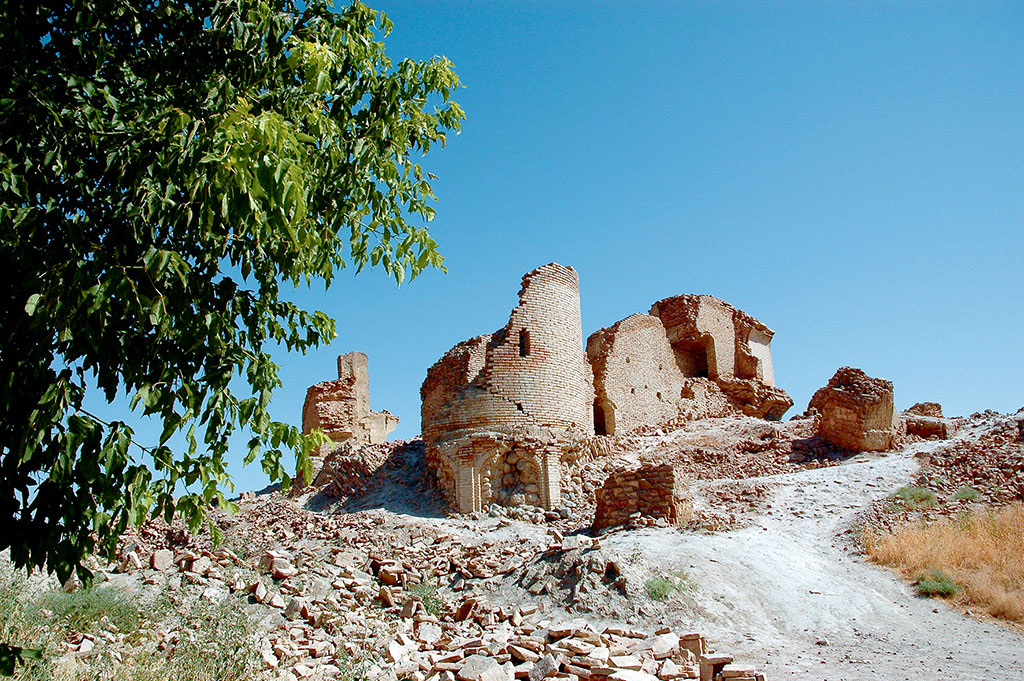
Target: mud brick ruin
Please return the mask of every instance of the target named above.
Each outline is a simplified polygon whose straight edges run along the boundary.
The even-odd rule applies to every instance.
[[[598,434],[626,433],[644,426],[661,426],[681,420],[727,415],[737,410],[750,416],[778,420],[793,403],[784,391],[775,387],[770,347],[773,332],[763,324],[715,297],[703,295],[682,295],[659,301],[652,306],[649,315],[636,314],[594,334],[588,339],[587,354],[593,368],[596,393],[595,426]]]
[[[908,435],[916,435],[928,439],[948,439],[957,431],[957,424],[954,420],[943,417],[941,405],[934,402],[925,402],[916,404],[900,414],[904,429]]]
[[[824,439],[837,446],[854,451],[886,451],[893,447],[900,428],[900,419],[894,407],[893,384],[888,380],[870,377],[858,368],[841,367],[824,387],[815,392],[809,403],[809,411],[817,411],[819,415],[818,433]]]
[[[493,502],[504,505],[531,504],[551,509],[560,505],[560,463],[568,444],[593,434],[593,392],[590,369],[583,354],[578,277],[574,269],[551,263],[524,275],[517,305],[506,326],[494,333],[459,343],[430,368],[422,387],[422,434],[426,446],[425,461],[440,488],[449,495],[459,512],[471,512]]]
[[[793,403],[785,392],[775,387],[770,348],[772,330],[714,296],[678,295],[655,303],[648,314],[636,314],[590,336],[584,352],[581,327],[579,279],[575,269],[552,263],[524,275],[518,303],[502,330],[459,343],[430,368],[421,389],[425,460],[429,474],[460,512],[472,512],[492,503],[507,505],[531,504],[552,510],[560,505],[561,466],[574,458],[593,435],[620,434],[646,427],[661,427],[684,420],[738,413],[778,420]]]
[[[686,492],[687,484],[672,464],[644,466],[633,469],[613,472],[596,492],[596,510],[592,528],[598,530],[628,523],[634,515],[655,518],[663,518],[674,525],[686,522],[692,514],[692,508]]]
[[[369,401],[368,356],[360,352],[351,352],[338,357],[338,379],[315,384],[308,389],[302,412],[302,430],[305,435],[319,427],[334,443],[369,444],[384,443],[399,421],[398,417],[387,411],[377,412],[370,410]]]

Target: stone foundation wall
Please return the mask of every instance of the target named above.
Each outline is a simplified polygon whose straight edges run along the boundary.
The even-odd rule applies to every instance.
[[[849,367],[841,367],[825,387],[817,391],[810,401],[809,410],[819,412],[818,432],[821,437],[834,445],[854,451],[886,451],[893,447],[898,433],[899,421],[894,408],[893,385],[889,380],[869,377],[861,370]]]
[[[667,519],[670,523],[679,524],[688,520],[692,510],[684,480],[671,464],[667,464],[612,472],[596,492],[596,508],[593,529],[597,530],[629,523],[632,517],[640,516]]]

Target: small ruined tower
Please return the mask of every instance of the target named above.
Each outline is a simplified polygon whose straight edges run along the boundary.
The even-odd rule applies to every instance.
[[[308,389],[302,413],[302,432],[307,433],[318,427],[336,443],[349,441],[355,444],[376,444],[385,442],[388,435],[396,427],[399,418],[387,411],[375,412],[370,410],[368,367],[368,356],[361,352],[351,352],[337,357],[339,379],[315,384]]]

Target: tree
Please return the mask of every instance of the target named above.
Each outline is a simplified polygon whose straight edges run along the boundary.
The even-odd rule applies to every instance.
[[[392,29],[389,19],[357,2],[337,11],[324,0],[45,0],[38,2],[4,2],[0,14],[0,220],[0,266],[12,283],[0,289],[0,540],[18,566],[44,566],[64,580],[74,571],[89,578],[81,560],[92,551],[112,556],[120,533],[149,517],[182,515],[194,531],[202,527],[209,503],[227,506],[225,457],[233,431],[250,433],[246,464],[258,459],[272,479],[289,482],[281,461],[283,447],[297,450],[300,470],[308,470],[311,440],[267,412],[279,371],[267,352],[278,343],[302,352],[335,336],[333,319],[288,302],[281,287],[330,280],[345,265],[382,267],[400,283],[427,268],[444,268],[436,245],[423,225],[433,217],[431,176],[417,161],[460,126],[464,112],[449,97],[460,84],[448,59],[390,61],[380,40]],[[144,448],[125,422],[105,423],[85,410],[85,395],[98,389],[108,402],[126,394],[133,408],[164,424],[160,441]],[[179,452],[167,446],[176,433],[186,445]],[[175,499],[180,484],[190,492]]]

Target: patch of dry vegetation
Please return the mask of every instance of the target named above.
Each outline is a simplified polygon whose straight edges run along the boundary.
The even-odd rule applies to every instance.
[[[942,519],[929,523],[909,523],[890,533],[881,533],[871,530],[865,530],[864,541],[869,557],[878,563],[899,569],[906,576],[913,580],[927,579],[929,574],[942,573],[952,578],[961,590],[952,598],[956,602],[981,609],[998,618],[1024,624],[1024,504],[1017,504],[1000,509],[979,513],[967,513],[956,519]]]

